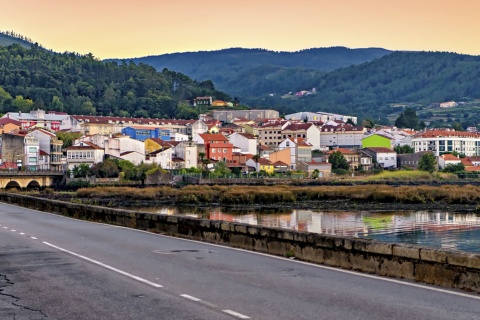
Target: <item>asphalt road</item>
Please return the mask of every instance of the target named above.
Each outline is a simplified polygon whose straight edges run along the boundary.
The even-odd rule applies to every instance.
[[[106,225],[80,221],[0,203],[0,319],[248,319],[448,319],[480,319],[480,296],[457,291],[308,264],[286,259]]]

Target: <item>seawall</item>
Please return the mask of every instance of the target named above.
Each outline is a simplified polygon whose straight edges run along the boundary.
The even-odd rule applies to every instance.
[[[244,224],[174,216],[152,214],[45,199],[12,193],[0,193],[0,201],[38,210],[75,218],[121,226],[184,238],[197,240],[281,256],[294,257],[299,260],[336,267],[397,278],[402,278],[419,282],[471,291],[480,293],[480,255],[401,244],[385,243],[372,240],[333,236],[263,227]]]

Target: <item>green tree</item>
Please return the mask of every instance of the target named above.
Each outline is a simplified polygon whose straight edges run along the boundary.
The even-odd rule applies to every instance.
[[[437,164],[435,155],[434,155],[430,153],[426,153],[421,156],[421,157],[418,163],[418,169],[422,171],[427,171],[431,173],[433,173],[436,169]]]
[[[338,151],[335,151],[329,156],[328,161],[332,166],[332,170],[341,169],[345,170],[349,170],[349,166],[348,162],[342,153]]]
[[[57,132],[56,134],[57,138],[63,142],[63,149],[70,147],[73,144],[74,140],[79,138],[83,135],[81,133],[77,132]]]
[[[113,178],[118,177],[119,173],[119,169],[116,163],[110,160],[107,159],[102,162],[93,164],[89,169],[89,175],[93,175],[98,178]]]
[[[453,122],[452,124],[452,128],[456,131],[462,131],[465,129],[462,126],[462,124],[458,122]]]
[[[19,95],[15,97],[15,99],[11,102],[13,108],[18,111],[25,112],[29,112],[32,108],[34,103],[32,100],[28,99],[24,99],[23,96]]]
[[[411,108],[407,107],[400,115],[396,120],[395,122],[395,126],[399,128],[409,128],[413,129],[418,130],[420,129],[420,125],[418,117],[415,110]]]
[[[414,153],[414,148],[408,145],[400,145],[402,146],[398,146],[394,147],[394,151],[398,154],[403,154]]]
[[[72,168],[72,173],[75,179],[76,178],[86,178],[90,168],[88,164],[86,164],[82,163],[77,166],[74,166],[73,170]]]
[[[447,164],[442,170],[442,172],[457,173],[459,173],[465,171],[465,167],[464,164],[460,163],[456,164]]]
[[[231,170],[227,167],[225,162],[221,161],[216,162],[213,169],[213,173],[219,176],[221,176],[226,175],[231,173]]]

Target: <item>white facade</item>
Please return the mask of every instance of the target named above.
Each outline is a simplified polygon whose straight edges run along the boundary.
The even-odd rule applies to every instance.
[[[480,133],[466,132],[461,132],[442,130],[434,130],[430,131],[427,131],[417,135],[412,138],[412,146],[416,152],[425,151],[432,151],[437,157],[446,152],[457,152],[466,156],[476,156],[480,155]]]
[[[177,146],[174,147],[174,152],[176,157],[183,159],[185,163],[185,168],[197,167],[198,163],[198,156],[197,147],[196,143],[195,143],[191,141],[180,142]]]
[[[169,149],[165,149],[159,150],[149,154],[149,156],[145,161],[145,163],[149,164],[154,163],[160,166],[164,169],[174,169],[174,165],[172,163],[172,159],[174,151],[174,149],[172,148],[167,148]]]
[[[257,140],[252,136],[250,139],[249,135],[241,133],[234,133],[228,137],[229,141],[236,147],[240,148],[240,152],[246,153],[254,155],[258,153],[257,148]]]
[[[362,147],[362,140],[364,136],[365,129],[363,127],[341,126],[323,126],[320,130],[320,149],[322,150],[339,147],[339,148],[356,149]]]
[[[332,121],[336,120],[345,122],[347,122],[350,118],[355,125],[357,122],[357,117],[345,115],[330,113],[320,111],[315,113],[311,112],[300,112],[292,114],[285,115],[285,119],[290,120],[303,120],[307,119],[307,121],[321,121],[325,123],[328,121]]]
[[[397,153],[387,148],[366,148],[362,150],[372,157],[376,162],[380,164],[385,168],[396,168],[397,166]]]
[[[67,169],[71,170],[76,166],[84,163],[90,166],[96,163],[101,163],[104,159],[104,149],[97,146],[89,142],[80,142],[66,149],[67,153]]]

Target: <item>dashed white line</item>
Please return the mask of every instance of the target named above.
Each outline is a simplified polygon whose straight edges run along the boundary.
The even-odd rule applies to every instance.
[[[157,288],[162,288],[163,286],[145,279],[139,277],[121,270],[108,265],[90,258],[62,248],[54,245],[47,242],[41,242],[46,245],[61,251],[77,257],[85,260],[115,272],[136,280],[154,287]]]
[[[231,315],[241,319],[249,319],[251,318],[247,316],[231,310],[221,310],[224,312]]]
[[[22,233],[18,233],[21,235],[25,235],[25,233],[21,232]]]
[[[202,301],[201,299],[185,294],[183,294],[179,295],[190,300],[195,301]]]
[[[13,229],[10,231],[15,232],[17,231]]]
[[[9,229],[7,227],[3,227],[5,229]]]
[[[32,236],[30,238],[35,240],[39,239],[37,238]]]

